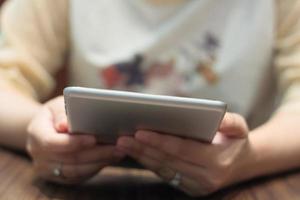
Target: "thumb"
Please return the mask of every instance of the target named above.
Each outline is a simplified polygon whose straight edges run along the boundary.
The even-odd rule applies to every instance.
[[[53,124],[57,132],[65,133],[68,132],[68,125],[67,118],[66,114],[65,109],[63,98],[60,97],[55,99],[49,104],[49,107],[52,113],[53,119]]]
[[[227,112],[224,117],[222,121],[218,131],[220,132],[224,135],[228,137],[240,138],[244,138],[247,137],[249,130],[248,126],[245,119],[240,115],[235,113],[231,113]]]

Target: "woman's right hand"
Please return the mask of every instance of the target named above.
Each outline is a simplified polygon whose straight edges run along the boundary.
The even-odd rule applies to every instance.
[[[91,177],[99,172],[104,167],[120,160],[126,155],[119,151],[112,145],[103,145],[97,144],[96,138],[91,135],[82,135],[78,134],[74,135],[68,133],[68,128],[64,105],[63,97],[58,97],[46,103],[32,120],[28,127],[27,150],[32,157],[35,171],[39,176],[52,181],[69,184],[79,183]]]

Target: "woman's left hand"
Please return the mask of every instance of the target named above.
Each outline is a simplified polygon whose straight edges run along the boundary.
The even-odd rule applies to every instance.
[[[118,139],[117,147],[157,174],[165,181],[169,182],[176,177],[181,179],[176,182],[178,188],[193,196],[206,195],[231,184],[238,181],[239,173],[242,173],[243,167],[243,160],[249,151],[250,147],[247,137],[248,133],[248,127],[243,117],[237,114],[227,113],[224,118],[212,144],[204,143],[198,141],[147,131],[138,131],[134,137],[122,137]]]

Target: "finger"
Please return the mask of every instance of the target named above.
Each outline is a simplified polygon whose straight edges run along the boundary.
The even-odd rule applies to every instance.
[[[122,137],[124,138],[118,142],[120,148],[124,151],[129,155],[135,159],[141,164],[148,169],[154,172],[160,177],[167,182],[170,182],[174,177],[176,172],[178,172],[182,175],[182,179],[180,184],[178,187],[187,193],[192,195],[203,194],[207,191],[207,186],[201,185],[198,180],[204,179],[204,170],[199,167],[194,166],[184,162],[180,160],[172,159],[160,160],[168,157],[163,153],[156,150],[150,147],[146,147],[142,144],[133,144],[128,147],[128,145],[123,146],[124,142],[122,140],[129,140],[128,141],[133,139]]]
[[[162,163],[168,159],[171,159],[171,156],[166,156],[168,155],[164,153],[153,149],[139,142],[133,138],[132,137],[122,136],[124,137],[120,137],[117,142],[117,148],[119,148],[121,152],[122,151],[126,152],[128,155],[132,157],[138,161],[141,159],[143,159],[143,156],[148,155],[153,158],[160,161],[162,166],[164,164]]]
[[[226,113],[223,119],[219,128],[219,131],[223,134],[229,137],[233,137],[242,138],[247,137],[249,130],[248,126],[245,120],[241,115],[233,113]]]
[[[68,126],[66,113],[65,108],[64,101],[62,97],[57,97],[56,99],[52,100],[53,101],[49,104],[48,105],[49,108],[52,113],[53,118],[53,122],[55,129],[59,132],[64,133],[68,132]]]
[[[75,135],[63,134],[59,134],[55,132],[51,133],[48,132],[49,136],[48,134],[46,138],[41,139],[40,146],[44,151],[47,151],[55,153],[74,153],[82,150],[87,149],[96,145],[96,140],[93,136],[85,135]]]
[[[60,165],[60,163],[52,162],[37,162],[33,165],[36,172],[37,172],[39,176],[49,179],[50,178],[57,180],[57,179],[76,180],[83,180],[90,177],[95,174],[99,172],[99,170],[108,165],[108,163],[101,163],[103,162],[97,163],[91,163],[78,165],[74,165],[66,164]],[[61,176],[59,177],[55,176],[53,170],[59,168],[61,172]]]
[[[58,131],[56,132],[63,133],[68,133],[69,131],[69,126],[67,121],[67,117],[65,116],[64,116],[59,120],[58,120],[57,124],[56,122],[55,129]]]
[[[97,173],[100,169],[108,165],[108,163],[104,162],[105,163],[100,162],[102,163],[90,163],[86,164],[76,165],[63,164],[62,168],[61,169],[63,177],[70,178],[80,178],[90,176],[93,174]],[[50,167],[54,167],[53,165]]]
[[[34,142],[40,147],[44,150],[52,152],[75,152],[87,148],[91,147],[96,145],[96,138],[91,135],[79,135],[65,134],[61,134],[57,133],[53,126],[51,121],[52,117],[51,113],[46,109],[42,109],[40,115],[34,123],[30,128],[30,132],[34,132]]]
[[[208,160],[210,160],[209,157],[214,150],[212,145],[204,143],[199,142],[194,140],[184,139],[179,137],[161,134],[149,131],[138,131],[135,135],[135,139],[140,142],[147,145],[151,146],[153,148],[163,152],[187,162],[189,162],[193,164],[200,165]]]
[[[97,145],[95,147],[78,152],[74,153],[62,153],[58,154],[56,153],[52,153],[47,156],[47,160],[54,162],[62,163],[67,164],[79,164],[97,163],[101,162],[110,163],[114,163],[119,161],[123,158],[124,158],[126,154],[118,150],[115,146],[109,145]]]
[[[167,165],[162,166],[160,161],[154,159],[150,157],[144,156],[139,158],[139,163],[143,165],[146,168],[152,171],[158,175],[164,181],[169,183],[174,177],[176,172],[178,172],[182,175],[181,180],[178,186],[177,187],[186,193],[193,196],[204,195],[210,192],[211,191],[210,187],[206,185],[204,181],[202,182],[198,180],[203,180],[206,178],[199,178],[197,179],[198,176],[193,176],[189,175],[192,174],[189,168],[184,165],[181,164],[183,163],[178,163],[175,165],[170,165],[168,162]],[[132,155],[134,154],[133,152]]]
[[[118,140],[117,147],[119,148],[130,156],[137,160],[138,162],[146,164],[145,162],[147,161],[147,167],[151,167],[150,169],[157,172],[161,169],[165,168],[167,166],[180,172],[184,172],[184,173],[191,178],[202,177],[202,171],[205,171],[205,167],[201,165],[195,165],[188,162],[185,162],[173,156],[151,147],[141,143],[129,137],[123,137]],[[166,180],[169,176],[164,176]]]

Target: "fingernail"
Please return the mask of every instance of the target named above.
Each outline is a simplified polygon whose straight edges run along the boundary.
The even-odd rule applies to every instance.
[[[66,126],[61,122],[62,123],[58,123],[56,126],[57,130],[62,131],[66,130]]]

